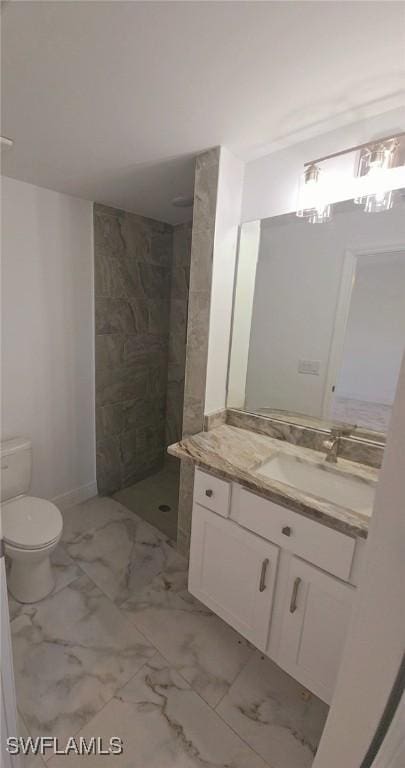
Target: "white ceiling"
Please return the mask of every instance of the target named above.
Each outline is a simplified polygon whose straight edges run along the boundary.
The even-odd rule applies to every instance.
[[[222,143],[244,158],[257,157],[281,142],[288,143],[321,126],[355,121],[396,100],[405,85],[404,75],[405,3],[395,2],[91,2],[5,2],[2,7],[2,134],[13,138],[16,146],[2,154],[2,173],[35,184],[176,223],[190,217],[190,212],[171,206],[172,197],[191,194],[193,183],[193,159],[196,153]]]

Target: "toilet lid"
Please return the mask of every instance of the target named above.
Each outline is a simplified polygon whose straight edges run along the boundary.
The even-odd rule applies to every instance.
[[[62,516],[59,510],[52,502],[39,498],[27,496],[23,496],[3,503],[1,509],[3,532],[5,542],[22,548],[31,549],[43,547],[55,541],[62,532],[63,524]]]

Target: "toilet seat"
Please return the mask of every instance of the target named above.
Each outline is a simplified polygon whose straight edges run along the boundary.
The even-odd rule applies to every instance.
[[[3,534],[5,543],[20,549],[40,549],[55,543],[61,535],[63,526],[62,516],[58,508],[51,501],[29,496],[21,496],[2,503],[1,508]]]

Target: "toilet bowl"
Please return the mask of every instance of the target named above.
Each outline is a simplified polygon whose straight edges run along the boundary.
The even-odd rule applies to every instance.
[[[7,579],[8,587],[11,594],[17,601],[24,603],[34,603],[44,598],[53,590],[55,583],[50,557],[61,538],[63,525],[61,513],[55,505],[46,500],[28,496],[21,496],[3,503],[1,507],[5,554],[10,558],[11,564]]]
[[[7,575],[7,586],[12,596],[21,603],[34,603],[46,597],[54,588],[55,580],[50,557],[61,538],[63,527],[63,519],[59,510],[51,501],[27,495],[31,478],[31,442],[21,437],[1,443],[1,519],[5,553],[8,557],[11,565]]]

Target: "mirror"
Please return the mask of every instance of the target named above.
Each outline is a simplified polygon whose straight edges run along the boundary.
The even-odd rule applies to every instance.
[[[228,407],[310,426],[328,427],[337,423],[352,424],[369,439],[380,439],[387,431],[405,340],[405,198],[402,189],[392,210],[368,215],[350,200],[335,206],[333,220],[323,224],[310,224],[292,214],[245,223],[241,226],[235,289],[233,326],[228,383]]]

